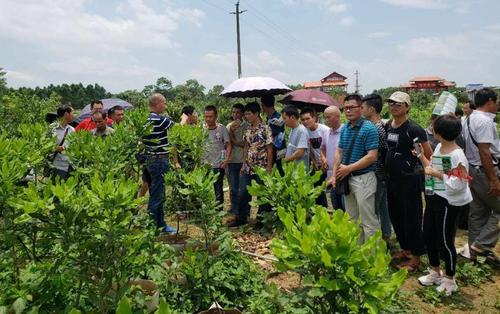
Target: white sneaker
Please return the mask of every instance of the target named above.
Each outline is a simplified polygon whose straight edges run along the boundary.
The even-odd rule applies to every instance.
[[[419,283],[425,286],[429,286],[434,284],[438,285],[441,284],[442,276],[441,272],[439,272],[439,273],[431,269],[429,269],[429,274],[422,276],[418,278]]]
[[[450,279],[445,277],[442,277],[441,284],[435,289],[440,293],[444,292],[446,296],[449,296],[454,292],[458,290],[458,287],[454,279]]]
[[[459,254],[464,257],[468,259],[470,259],[471,258],[470,251],[468,243],[465,244],[465,245],[457,250],[457,254]]]

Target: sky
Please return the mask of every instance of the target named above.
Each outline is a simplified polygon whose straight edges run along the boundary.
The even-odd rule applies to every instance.
[[[401,85],[416,76],[439,76],[463,86],[469,82],[500,86],[500,1],[496,0],[240,0],[240,10],[248,10],[240,15],[243,76],[271,76],[287,84],[295,84],[319,80],[335,70],[348,78],[349,91],[354,91],[355,71],[359,71],[360,92],[366,94],[377,88]],[[209,89],[216,84],[226,85],[237,78],[236,36],[235,15],[235,0],[0,0],[0,65],[5,71],[8,85],[14,87],[69,83],[98,84],[113,92],[135,89],[140,90],[160,77],[167,77],[176,85],[194,78]]]

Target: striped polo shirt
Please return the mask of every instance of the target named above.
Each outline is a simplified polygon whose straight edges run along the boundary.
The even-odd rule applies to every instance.
[[[345,123],[341,131],[338,148],[343,149],[342,164],[346,165],[355,163],[366,155],[367,155],[368,151],[376,149],[378,150],[379,146],[379,137],[377,129],[374,124],[362,117],[361,119],[356,122],[355,126],[352,126],[350,122]],[[376,169],[376,161],[368,167],[354,172],[353,175],[357,175],[367,173]],[[362,126],[361,128],[353,145],[351,157],[349,161],[347,160],[349,148],[356,129]],[[364,122],[361,126],[362,121]]]
[[[151,155],[160,155],[168,153],[167,146],[169,145],[167,133],[167,130],[174,125],[173,121],[166,117],[152,112],[149,116],[146,123],[153,126],[150,134],[143,137],[143,141],[145,148],[146,154]]]

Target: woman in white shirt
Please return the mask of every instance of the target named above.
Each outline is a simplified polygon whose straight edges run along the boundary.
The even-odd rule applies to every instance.
[[[423,226],[424,239],[430,264],[432,268],[428,274],[417,279],[423,285],[438,284],[437,291],[450,295],[459,288],[454,279],[457,253],[454,244],[456,229],[456,221],[462,208],[472,201],[472,196],[468,183],[470,178],[468,174],[469,166],[463,150],[456,144],[455,140],[461,133],[461,121],[452,115],[442,115],[435,120],[433,127],[435,137],[439,142],[435,149],[430,162],[423,154],[417,155],[425,168],[425,174],[434,181],[433,188],[434,194],[426,197],[426,207]],[[440,259],[445,261],[445,275],[443,276],[440,269]]]

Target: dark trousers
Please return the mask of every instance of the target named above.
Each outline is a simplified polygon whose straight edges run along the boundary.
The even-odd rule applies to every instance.
[[[151,180],[150,184],[149,191],[150,196],[148,202],[148,209],[150,213],[156,224],[156,228],[162,228],[166,226],[164,218],[165,187],[164,175],[169,169],[169,162],[167,158],[163,159],[150,159],[146,161],[146,170]]]
[[[250,204],[252,197],[249,193],[247,187],[251,184],[252,180],[254,180],[259,183],[263,183],[258,176],[254,174],[249,174],[244,172],[240,178],[239,205],[238,203],[238,220],[245,223],[247,222],[251,207]],[[260,205],[258,211],[257,220],[262,221],[262,213],[271,211],[271,205]]]
[[[400,246],[402,250],[409,250],[412,254],[417,256],[425,254],[425,249],[422,231],[423,206],[422,201],[422,180],[421,176],[415,175],[408,175],[406,176],[391,176],[388,181],[388,188],[387,192],[389,215]]]
[[[423,230],[425,243],[430,265],[434,267],[439,267],[440,263],[440,258],[445,261],[446,276],[454,276],[456,268],[456,259],[457,255],[454,243],[456,232],[457,220],[460,214],[462,208],[450,205],[447,200],[437,195],[434,195],[426,197],[426,208],[424,216],[424,221]]]
[[[56,182],[56,178],[58,178],[62,181],[66,181],[69,177],[71,168],[66,171],[59,169],[53,169],[52,178],[52,182],[54,183]]]
[[[216,200],[222,205],[224,204],[223,182],[225,172],[226,171],[222,168],[214,168],[212,169],[215,174],[217,174],[217,179],[214,184],[214,188]]]
[[[228,166],[228,170],[230,190],[230,195],[231,205],[230,212],[235,215],[239,214],[238,213],[239,190],[240,176],[240,172],[242,165],[242,163],[229,163]]]
[[[324,188],[323,191],[321,193],[317,198],[315,203],[318,205],[320,205],[326,208],[328,208],[328,204],[325,190]],[[320,179],[313,185],[316,187],[323,185],[323,184],[326,180],[326,173],[322,172],[320,171],[322,170],[317,170],[321,172],[321,174]],[[315,170],[313,170],[312,175],[314,175]]]
[[[330,190],[330,196],[333,208],[335,209],[339,209],[343,211],[345,211],[345,206],[344,202],[343,195],[338,195],[336,194],[334,189],[332,187]]]
[[[273,167],[275,164],[278,171],[278,173],[282,176],[284,176],[284,171],[282,165],[282,159],[277,159],[277,150],[273,145],[273,155],[272,157]]]

